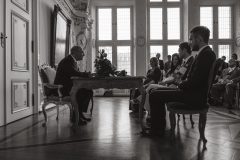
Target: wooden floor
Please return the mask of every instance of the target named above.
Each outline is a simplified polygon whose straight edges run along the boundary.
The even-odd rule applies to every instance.
[[[198,116],[193,117],[196,124],[194,129],[192,129],[187,115],[186,123],[181,119],[176,135],[175,141],[170,141],[170,136],[168,132],[164,138],[154,137],[155,138],[145,137],[140,134],[140,127],[137,115],[131,113],[128,109],[129,99],[124,97],[112,98],[94,98],[94,107],[93,120],[85,126],[81,126],[75,134],[70,127],[68,107],[62,107],[59,121],[55,121],[56,115],[56,110],[49,111],[49,121],[47,129],[40,126],[43,121],[43,115],[29,117],[0,128],[0,160],[17,160],[21,159],[26,160],[83,160],[106,159],[113,160],[117,159],[122,160],[126,159],[135,160],[203,160],[240,160],[240,116],[223,110],[218,108],[211,108],[208,114],[206,130],[206,136],[208,140],[207,146],[207,150],[203,151],[201,145],[198,141],[199,136],[197,124],[198,120]]]

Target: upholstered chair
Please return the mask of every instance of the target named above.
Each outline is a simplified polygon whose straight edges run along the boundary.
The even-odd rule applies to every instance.
[[[64,105],[68,105],[70,110],[70,118],[72,114],[71,98],[68,96],[63,97],[60,90],[63,86],[61,85],[56,85],[55,86],[54,81],[56,74],[56,70],[48,65],[44,64],[46,65],[43,65],[39,66],[39,74],[42,82],[43,96],[43,100],[42,109],[44,117],[44,122],[42,125],[44,128],[46,125],[48,120],[47,115],[46,108],[49,104],[53,104],[56,105],[57,111],[57,115],[56,119],[58,120],[59,116],[59,106]]]

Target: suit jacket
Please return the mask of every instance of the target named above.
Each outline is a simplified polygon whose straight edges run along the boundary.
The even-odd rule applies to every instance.
[[[215,54],[209,46],[207,46],[199,53],[198,54],[193,63],[190,70],[186,81],[182,81],[184,82],[178,87],[181,89],[186,92],[190,93],[189,95],[193,96],[191,97],[188,98],[193,98],[197,100],[196,103],[206,104],[207,102],[208,89],[208,85],[209,73],[213,64],[216,59],[216,55]]]
[[[181,80],[186,80],[188,74],[191,68],[192,64],[194,60],[194,58],[195,57],[191,56],[186,63],[181,66],[184,67],[187,69],[186,71],[181,78]]]
[[[87,77],[90,75],[87,73],[78,71],[77,63],[76,63],[71,55],[69,55],[62,59],[58,66],[55,79],[54,84],[59,84],[63,85],[63,89],[62,87],[61,91],[63,95],[64,96],[68,96],[70,92],[73,85],[73,83],[71,79],[71,77],[76,76],[83,77]]]

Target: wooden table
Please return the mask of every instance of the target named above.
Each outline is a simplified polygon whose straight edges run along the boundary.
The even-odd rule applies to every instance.
[[[76,119],[75,123],[73,127],[76,128],[78,127],[79,116],[78,112],[78,106],[76,96],[77,92],[80,88],[93,89],[97,89],[102,88],[107,89],[111,89],[115,88],[120,89],[125,89],[138,88],[142,94],[143,95],[142,98],[139,109],[139,119],[141,123],[142,128],[143,127],[143,123],[141,122],[143,114],[142,111],[143,106],[144,108],[145,96],[145,90],[143,87],[143,78],[145,78],[141,76],[137,77],[132,77],[128,76],[130,77],[109,77],[101,78],[97,77],[87,78],[73,77],[71,78],[73,82],[73,86],[70,93],[72,105],[74,109],[75,112],[74,112]]]

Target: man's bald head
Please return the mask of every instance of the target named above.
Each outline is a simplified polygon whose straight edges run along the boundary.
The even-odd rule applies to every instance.
[[[83,59],[84,55],[84,53],[81,47],[79,46],[73,46],[71,49],[71,55],[78,61]]]

